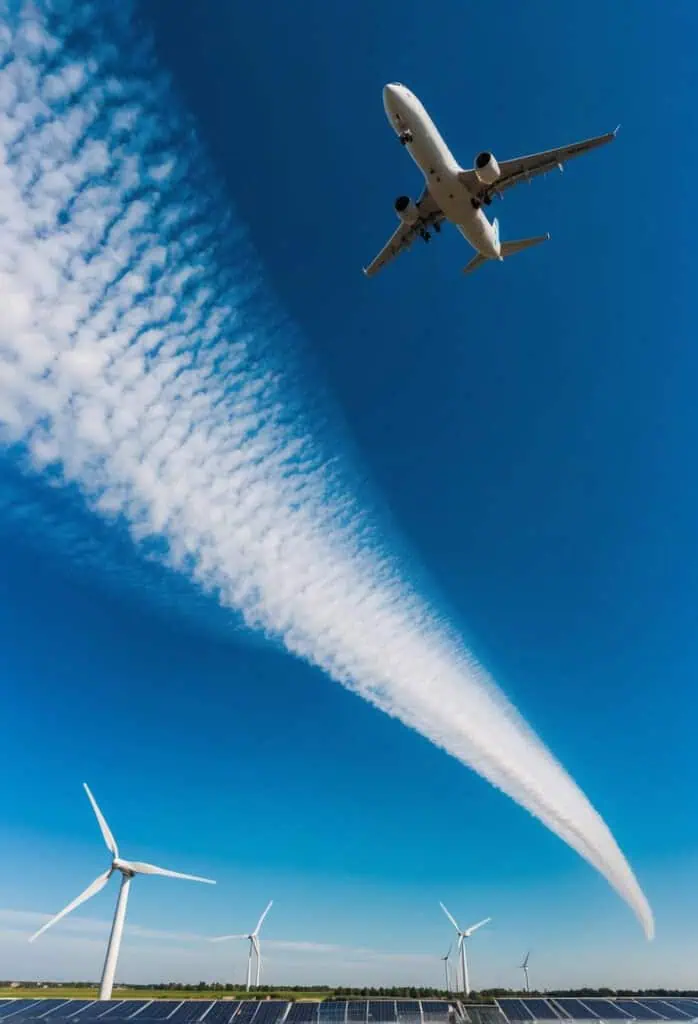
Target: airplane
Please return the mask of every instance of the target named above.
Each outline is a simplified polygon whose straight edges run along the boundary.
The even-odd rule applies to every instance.
[[[561,172],[566,161],[612,141],[616,137],[618,130],[571,145],[516,159],[498,162],[491,152],[484,151],[476,155],[473,169],[463,169],[455,159],[420,100],[403,84],[395,82],[386,85],[383,90],[383,101],[386,114],[400,141],[424,175],[427,184],[416,203],[409,196],[399,196],[393,206],[401,224],[378,255],[363,271],[366,276],[373,276],[396,256],[408,249],[418,237],[427,242],[431,239],[431,229],[438,233],[444,220],[451,221],[477,253],[463,269],[463,273],[470,273],[490,260],[498,261],[548,240],[549,234],[513,241],[500,241],[498,219],[490,223],[482,209],[513,186],[558,167]]]

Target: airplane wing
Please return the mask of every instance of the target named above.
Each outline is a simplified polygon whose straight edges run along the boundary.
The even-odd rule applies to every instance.
[[[483,199],[502,194],[508,189],[522,181],[527,181],[538,175],[547,173],[556,168],[562,169],[565,162],[610,142],[617,136],[618,127],[615,131],[571,145],[512,160],[499,162],[500,176],[492,185],[484,185],[479,182],[473,169],[461,173],[460,178],[472,194]]]
[[[421,232],[435,225],[440,225],[445,218],[442,212],[426,188],[416,204],[419,211],[420,216],[414,225],[408,225],[401,223],[392,236],[380,252],[364,270],[365,276],[373,276],[402,251],[406,251],[420,235]]]

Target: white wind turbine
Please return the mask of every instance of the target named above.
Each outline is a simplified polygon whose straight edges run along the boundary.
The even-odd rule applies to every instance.
[[[81,894],[39,929],[28,941],[32,942],[54,924],[103,889],[114,872],[121,872],[121,883],[106,954],[99,993],[100,1000],[107,1000],[111,998],[116,967],[124,924],[127,903],[131,880],[136,875],[157,875],[201,882],[209,884],[216,884],[213,880],[176,872],[146,863],[120,859],[117,843],[87,784],[82,783],[91,804],[107,847],[112,855],[110,867],[96,878]]]
[[[457,949],[460,954],[461,966],[461,976],[463,984],[463,992],[465,998],[470,991],[466,947],[466,941],[479,928],[489,922],[492,919],[489,917],[463,930],[461,930],[458,924],[443,903],[439,903],[442,909],[449,920],[454,927],[458,936]]]
[[[528,964],[529,962],[530,950],[526,955],[521,965],[520,964],[520,969],[524,972],[525,984],[525,989],[526,993],[530,993],[529,979]]]
[[[238,939],[247,939],[250,943],[248,956],[248,960],[246,984],[246,990],[249,991],[251,986],[252,955],[254,950],[256,958],[256,977],[255,986],[259,988],[261,969],[261,952],[259,934],[262,924],[273,904],[273,900],[270,901],[262,914],[253,932],[246,934],[227,935],[213,938],[211,941],[216,942]]]
[[[448,994],[450,991],[450,981],[449,960],[452,948],[452,945],[451,945],[446,955],[440,958],[444,964],[445,968],[445,981],[446,985],[445,990]]]

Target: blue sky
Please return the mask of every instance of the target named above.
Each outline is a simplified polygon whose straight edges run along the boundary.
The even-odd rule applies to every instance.
[[[97,976],[113,890],[30,948],[24,937],[101,871],[103,848],[79,783],[89,781],[126,853],[218,879],[216,890],[151,879],[135,885],[119,973],[126,979],[243,977],[244,948],[205,945],[200,936],[248,929],[272,896],[265,973],[272,981],[380,983],[439,980],[450,933],[437,905],[441,898],[464,922],[493,915],[473,951],[473,985],[516,984],[521,953],[532,947],[532,984],[688,985],[695,956],[693,887],[698,851],[692,742],[697,505],[691,470],[695,441],[695,291],[690,277],[695,201],[692,189],[695,13],[689,7],[612,9],[597,3],[477,9],[449,0],[433,22],[422,8],[380,3],[367,10],[302,2],[293,9],[157,0],[119,18],[98,3],[74,27],[66,17],[22,32],[4,10],[16,58],[28,61],[62,134],[47,140],[40,113],[22,106],[12,68],[2,71],[3,222],[0,404],[4,444],[0,458],[0,625],[7,714],[3,745],[8,773],[1,823],[0,950],[9,975]],[[394,715],[386,715],[333,680],[332,630],[314,648],[287,611],[298,592],[314,593],[325,534],[278,580],[248,562],[257,543],[283,561],[290,540],[267,521],[270,467],[293,466],[283,499],[336,530],[339,553],[403,579],[460,635],[599,810],[631,862],[656,914],[657,940],[649,946],[628,910],[594,871],[529,814]],[[422,186],[386,123],[380,91],[387,80],[405,81],[422,98],[463,164],[485,147],[504,159],[624,126],[615,145],[508,196],[497,210],[504,239],[551,230],[550,245],[462,280],[468,249],[450,229],[369,282],[359,273],[394,228],[393,198]],[[207,411],[203,430],[187,432],[206,395],[183,381],[193,366],[232,404],[229,427]],[[164,406],[169,419],[168,480],[137,462]],[[162,373],[163,390],[140,420],[145,370]],[[281,454],[254,418],[258,393],[265,397],[273,438],[284,436]],[[171,461],[176,440],[195,435],[181,464]],[[149,331],[156,339],[144,355],[132,355]],[[338,597],[336,629],[351,627]],[[26,245],[28,223],[42,244]]]

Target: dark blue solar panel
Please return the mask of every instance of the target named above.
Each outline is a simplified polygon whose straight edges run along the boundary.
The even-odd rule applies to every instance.
[[[691,1017],[698,1017],[698,1001],[678,997],[676,998],[667,998],[662,1001],[685,1011],[690,1014]]]
[[[179,1006],[181,1001],[169,1000],[154,1000],[148,1003],[138,1014],[137,1019],[140,1021],[163,1021],[167,1019],[176,1011]],[[121,1016],[120,1012],[113,1016]]]
[[[578,999],[555,997],[554,1004],[560,1007],[571,1017],[575,1019],[595,1019],[596,1014]]]
[[[81,1011],[80,1016],[83,1021],[92,1021],[111,1013],[118,1006],[124,1005],[124,1000],[118,999],[112,1000],[94,1001]]]
[[[29,1009],[34,1007],[41,1001],[34,998],[26,998],[11,1001],[9,1005],[3,1007],[0,1011],[1,1019],[19,1019],[19,1016]]]
[[[240,1000],[221,1000],[215,1002],[211,1008],[206,1014],[205,1019],[205,1024],[229,1024],[233,1015],[237,1010],[240,1004]]]
[[[191,1022],[199,1021],[204,1014],[214,1003],[210,1000],[184,1000],[168,1020],[177,1024],[191,1024]]]
[[[315,1024],[318,1020],[318,1003],[304,1001],[291,1004],[286,1021],[290,1024]]]
[[[347,1002],[340,1000],[329,1000],[319,1004],[319,1020],[320,1024],[343,1024],[346,1018],[347,1006]]]
[[[123,1000],[117,1006],[113,1007],[104,1015],[107,1021],[127,1020],[136,1015],[140,1016],[141,1012],[145,1012],[148,1007],[149,1000]]]
[[[680,1010],[666,1002],[660,999],[642,1000],[637,999],[637,1002],[641,1005],[655,1010],[656,1013],[669,1020],[687,1020],[692,1016],[691,1014]]]
[[[628,1020],[628,1013],[609,1000],[594,998],[590,998],[582,1001],[594,1011],[594,1016],[606,1020]]]
[[[23,1020],[28,1018],[37,1019],[45,1016],[65,1005],[70,1001],[66,998],[59,999],[51,998],[41,999],[34,1003],[26,1012],[22,1013]]]
[[[255,1016],[259,1008],[259,1002],[251,1000],[245,1000],[240,1002],[238,1010],[235,1016],[235,1024],[250,1024]]]
[[[418,1000],[408,1000],[402,999],[396,1001],[397,1013],[398,1021],[403,1022],[409,1022],[421,1020],[421,1008]]]
[[[286,1010],[288,1004],[286,1001],[270,1000],[265,1000],[259,1003],[258,1011],[254,1019],[255,1024],[274,1024],[282,1018]]]
[[[421,1002],[423,1012],[425,1019],[433,1019],[446,1016],[448,1015],[448,1005],[445,1001],[423,1000]]]
[[[371,1000],[368,1004],[368,1021],[377,1024],[380,1022],[396,1022],[396,1009],[394,1000]]]
[[[552,1020],[559,1019],[559,1015],[555,1009],[545,1000],[540,998],[526,998],[522,1001],[536,1019],[541,1020]]]
[[[353,1022],[365,1022],[367,1019],[368,1005],[367,1001],[349,1001],[347,1008],[347,1020]]]
[[[511,998],[503,998],[497,1000],[498,1005],[509,1021],[530,1021],[534,1019],[534,1015],[527,1007],[521,999]]]
[[[52,1020],[59,1018],[66,1019],[82,1012],[95,1001],[89,1000],[72,999],[66,1001],[62,1004],[50,1010],[45,1019]]]

